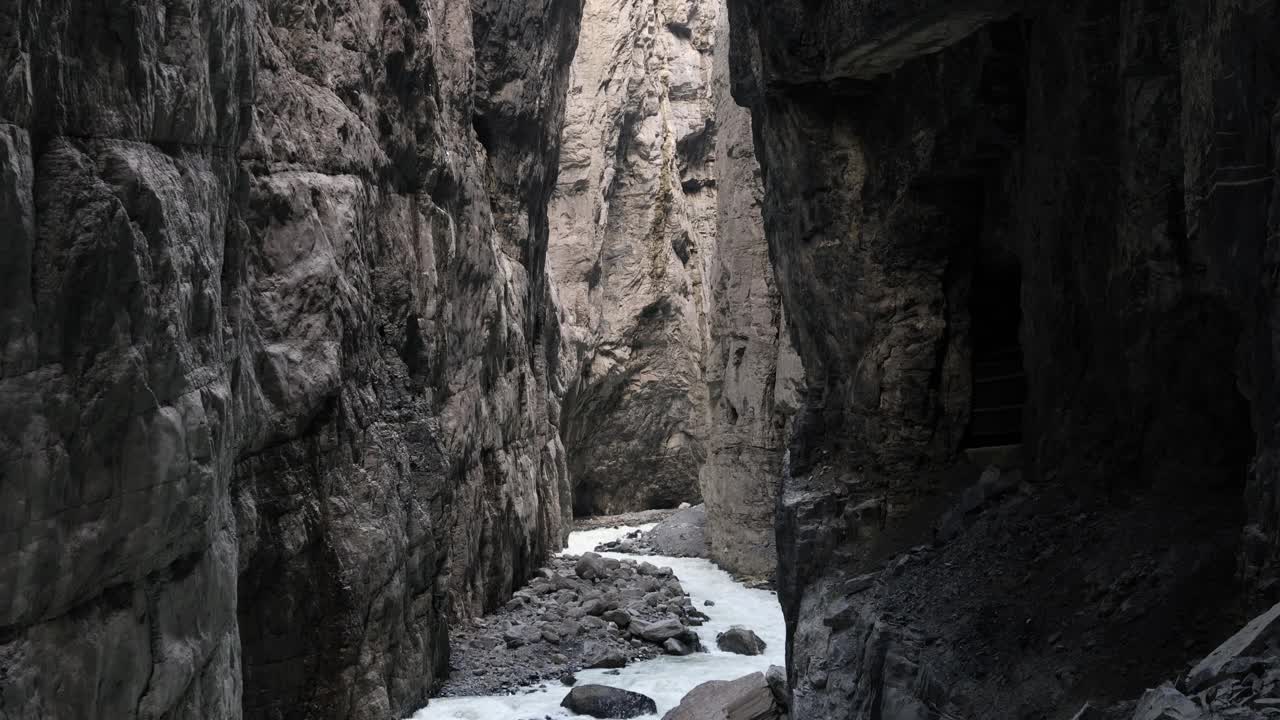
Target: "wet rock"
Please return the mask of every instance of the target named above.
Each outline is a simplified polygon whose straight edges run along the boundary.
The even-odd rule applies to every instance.
[[[684,635],[687,631],[686,627],[676,617],[666,617],[653,622],[643,622],[633,621],[631,629],[634,633],[651,642],[662,643],[671,638]]]
[[[582,685],[572,689],[560,705],[577,714],[600,718],[633,718],[641,715],[657,713],[656,703],[650,698],[638,693],[602,685]]]
[[[585,667],[594,669],[599,668],[621,668],[627,664],[627,656],[617,648],[594,644],[586,649],[586,660]]]
[[[694,649],[686,645],[679,640],[673,637],[666,640],[663,644],[663,649],[665,653],[669,655],[682,656],[688,655],[693,653]]]
[[[710,681],[697,686],[683,698],[678,706],[665,714],[662,720],[779,720],[786,716],[785,706],[778,703],[763,674],[755,673],[732,681]]]
[[[758,655],[763,653],[767,644],[751,630],[742,626],[732,626],[729,630],[718,634],[716,640],[717,647],[724,651],[744,655]]]

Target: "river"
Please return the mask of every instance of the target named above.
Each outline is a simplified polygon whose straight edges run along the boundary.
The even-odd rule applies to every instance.
[[[644,559],[656,565],[671,567],[696,606],[711,618],[696,629],[707,652],[682,657],[666,656],[635,663],[621,670],[619,675],[606,675],[604,670],[584,670],[577,673],[578,684],[602,684],[642,693],[654,699],[659,713],[642,717],[653,720],[677,705],[683,696],[694,687],[709,680],[731,680],[785,662],[785,625],[776,597],[772,592],[747,588],[708,560],[655,556],[643,557],[602,552],[603,556],[624,559]],[[506,696],[436,698],[412,716],[412,720],[535,720],[576,717],[559,706],[570,688],[550,683],[546,689],[530,688],[531,692]],[[768,644],[765,653],[759,656],[745,656],[722,652],[715,647],[715,636],[733,625],[742,625],[753,630]],[[571,533],[564,554],[578,555],[594,549],[598,544],[620,538],[637,527],[614,527]],[[704,607],[706,599],[715,602],[714,606]]]

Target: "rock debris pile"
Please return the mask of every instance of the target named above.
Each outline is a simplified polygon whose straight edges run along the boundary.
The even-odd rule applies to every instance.
[[[439,694],[445,696],[512,694],[522,687],[561,681],[573,684],[572,673],[585,668],[620,668],[635,660],[652,658],[662,654],[686,655],[703,649],[693,628],[702,624],[707,616],[696,609],[670,569],[649,563],[602,557],[595,553],[553,558],[528,586],[516,592],[508,603],[496,613],[469,622],[454,631],[451,676]]]
[[[660,555],[672,557],[685,557],[708,558],[708,548],[706,536],[707,515],[705,505],[700,504],[692,507],[684,507],[665,518],[649,530],[635,530],[620,539],[600,544],[596,549],[602,551],[644,555]]]

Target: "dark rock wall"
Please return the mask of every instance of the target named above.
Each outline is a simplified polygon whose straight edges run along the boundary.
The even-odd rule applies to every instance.
[[[797,419],[779,513],[780,592],[792,636],[789,661],[798,717],[859,718],[946,711],[955,717],[1066,717],[1088,697],[1129,697],[1216,641],[1250,602],[1270,598],[1277,541],[1273,288],[1275,133],[1280,3],[1192,1],[1024,3],[730,2],[735,97],[751,107],[765,184],[765,222],[784,307],[809,383],[807,407]],[[1008,499],[970,504],[965,534],[937,533],[939,519],[981,471],[960,452],[975,432],[975,355],[993,324],[975,299],[1007,282],[1001,313],[1013,313],[1027,386],[1025,409],[1014,419],[1023,447]],[[1176,644],[1163,639],[1171,625],[1182,629]]]
[[[0,548],[0,714],[9,717],[389,717],[421,707],[447,659],[446,618],[494,608],[562,538],[570,502],[553,378],[559,340],[545,279],[546,206],[555,177],[559,124],[581,6],[559,0],[521,4],[358,0],[339,2],[21,2],[0,7]]]

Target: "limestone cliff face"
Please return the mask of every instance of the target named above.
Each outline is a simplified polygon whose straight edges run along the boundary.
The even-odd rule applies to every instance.
[[[791,347],[768,254],[761,211],[763,189],[754,150],[749,112],[735,103],[730,93],[728,13],[721,13],[717,31],[713,86],[716,116],[717,239],[709,269],[711,304],[709,315],[710,339],[706,367],[711,407],[707,460],[699,473],[707,510],[710,555],[719,565],[737,574],[771,577],[776,569],[774,515],[791,417],[798,407],[803,387],[803,368]]]
[[[717,5],[712,0],[590,0],[586,4],[579,52],[575,57],[565,125],[562,170],[551,208],[551,243],[547,262],[563,310],[564,370],[567,390],[562,427],[575,489],[575,511],[585,514],[663,507],[699,500],[698,470],[706,455],[708,420],[703,364],[707,334],[708,290],[705,277],[716,237],[715,122],[710,80]]]
[[[492,608],[561,540],[568,508],[567,467],[557,431],[557,327],[545,278],[546,208],[555,179],[560,118],[580,10],[574,2],[265,2],[18,3],[0,13],[0,450],[0,714],[13,717],[386,718],[422,705],[447,656],[446,616]]]
[[[794,715],[812,718],[934,717],[981,718],[1069,717],[1083,700],[1132,698],[1226,636],[1241,611],[1237,598],[1274,599],[1277,533],[1275,305],[1276,195],[1277,2],[1206,1],[1009,3],[996,0],[820,3],[730,0],[734,95],[751,108],[765,187],[764,219],[789,328],[807,373],[806,407],[797,420],[779,513],[780,593],[788,621]]]
[[[675,0],[652,3],[588,1],[568,102],[563,169],[552,205],[549,268],[562,310],[566,399],[563,428],[575,490],[575,511],[585,514],[668,506],[705,497],[714,559],[735,572],[766,577],[774,572],[773,515],[787,421],[795,406],[801,365],[780,331],[782,319],[760,219],[761,186],[747,111],[736,105],[728,92],[728,26],[722,4],[711,0]]]

